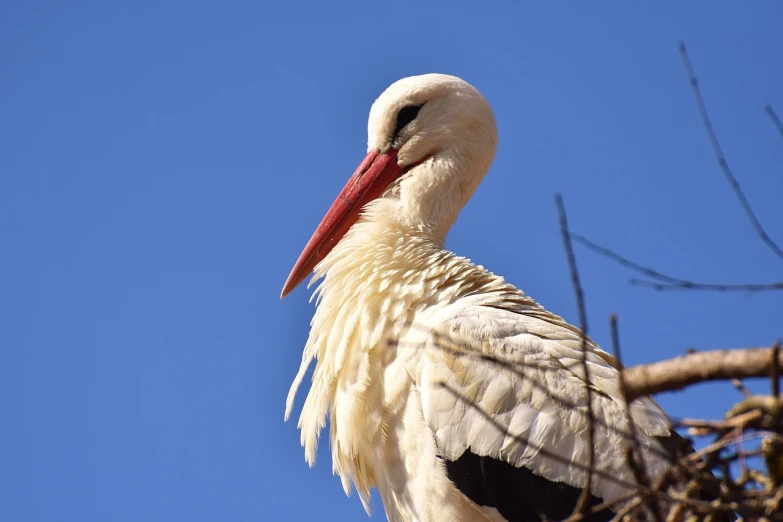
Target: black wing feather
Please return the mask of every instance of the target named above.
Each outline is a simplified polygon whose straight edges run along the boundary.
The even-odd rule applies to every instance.
[[[523,467],[518,468],[506,462],[484,456],[478,456],[467,450],[455,461],[445,460],[448,477],[462,493],[476,504],[497,509],[504,518],[510,522],[527,522],[543,520],[561,520],[567,518],[572,512],[581,494],[581,489],[562,483],[554,482],[533,473],[530,469]],[[615,514],[608,509],[599,512],[585,519],[591,522],[610,521]],[[590,505],[598,505],[602,500],[591,496]]]
[[[448,478],[465,496],[478,505],[495,508],[508,522],[526,522],[544,520],[561,520],[567,518],[573,511],[581,494],[581,489],[562,483],[554,482],[533,473],[530,469],[523,467],[518,468],[506,462],[484,456],[475,455],[467,449],[456,461],[444,460]],[[672,462],[694,451],[688,442],[677,431],[672,431],[671,435],[666,437],[656,437],[671,457]],[[610,510],[605,509],[585,519],[591,522],[610,521],[616,514]],[[713,491],[700,491],[699,498],[706,501],[714,500],[718,495],[717,489]],[[726,513],[722,520],[729,522],[737,519],[733,513]],[[589,505],[594,506],[602,502],[599,498],[591,496]]]

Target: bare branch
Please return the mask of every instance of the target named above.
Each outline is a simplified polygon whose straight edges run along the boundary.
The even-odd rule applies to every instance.
[[[571,238],[590,250],[610,259],[620,265],[659,281],[659,282],[633,278],[629,280],[629,284],[650,288],[661,291],[666,290],[694,290],[728,292],[733,291],[748,292],[752,293],[762,291],[783,290],[783,282],[752,284],[727,284],[701,283],[671,276],[635,262],[609,249],[599,245],[581,235],[571,232]]]
[[[622,495],[611,500],[603,502],[592,507],[584,513],[576,513],[563,520],[562,522],[581,522],[585,520],[589,520],[591,514],[598,513],[606,509],[611,509],[618,505],[633,499],[638,493],[637,491],[633,491]],[[635,505],[639,505],[633,501],[631,502]]]
[[[741,393],[746,397],[748,397],[752,395],[752,394],[744,385],[741,380],[734,378],[736,379],[732,379],[732,383],[735,387]]]
[[[770,377],[771,379],[772,395],[776,398],[780,396],[780,384],[779,380],[780,376],[780,366],[779,361],[781,344],[779,340],[774,343],[772,348],[771,367]]]
[[[582,354],[582,365],[585,378],[585,387],[587,403],[587,409],[589,425],[587,434],[588,458],[588,467],[584,488],[573,513],[583,513],[589,506],[591,494],[595,450],[594,445],[595,428],[594,415],[592,408],[592,392],[589,369],[587,361],[587,317],[583,290],[581,286],[566,215],[564,203],[561,195],[557,194],[555,199],[558,210],[561,235],[563,240],[572,281],[576,297],[579,317],[580,341],[580,346]]]
[[[623,508],[618,511],[616,515],[612,520],[615,521],[621,521],[633,511],[641,502],[641,498],[637,498],[626,504]]]
[[[631,440],[631,445],[628,449],[629,451],[627,455],[628,461],[638,485],[646,489],[650,486],[649,478],[643,456],[640,450],[639,443],[636,432],[636,423],[632,417],[630,404],[627,398],[624,380],[620,378],[619,383],[620,398],[624,402],[625,406],[626,419]],[[620,365],[622,368],[622,357],[619,339],[618,319],[616,314],[610,315],[610,325],[613,350]],[[659,506],[648,497],[645,503],[650,511],[654,522],[659,522],[664,519]]]
[[[728,165],[706,109],[705,104],[684,43],[680,41],[679,50],[697,103],[701,118],[722,170],[740,202],[745,212],[762,241],[779,257],[783,260],[783,251],[766,233]]]
[[[741,292],[754,293],[762,291],[779,290],[783,290],[783,282],[779,282],[758,284],[731,284],[727,285],[721,284],[711,284],[695,283],[689,282],[685,284],[677,284],[657,283],[652,281],[636,279],[628,280],[631,285],[646,287],[658,291],[687,290],[696,290],[726,292]]]
[[[698,419],[681,419],[674,424],[679,427],[700,428],[706,428],[713,431],[720,430],[734,429],[746,423],[760,419],[762,416],[762,412],[758,410],[752,410],[728,419],[719,420],[715,421]]]
[[[771,348],[753,348],[751,349],[717,350],[694,353],[655,363],[636,366],[623,370],[622,374],[628,400],[633,400],[642,396],[681,389],[696,383],[717,380],[757,377],[769,377],[771,367]],[[783,356],[778,355],[778,364],[783,366]]]
[[[783,123],[777,115],[770,104],[768,103],[764,106],[766,114],[767,113],[781,135],[783,137]]]

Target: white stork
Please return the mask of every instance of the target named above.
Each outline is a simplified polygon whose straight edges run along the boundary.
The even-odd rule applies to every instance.
[[[319,435],[329,417],[333,468],[349,495],[352,482],[369,514],[370,489],[378,488],[389,521],[533,521],[568,517],[585,483],[588,458],[587,398],[580,331],[493,273],[443,248],[445,236],[492,163],[498,139],[491,106],[475,88],[459,78],[436,73],[401,79],[389,87],[371,106],[368,128],[368,153],[312,236],[287,279],[281,298],[293,290],[311,271],[322,280],[316,292],[318,302],[301,365],[289,392],[285,416],[290,417],[294,396],[313,358],[318,360],[298,424],[307,463],[314,465]],[[593,504],[623,496],[636,484],[623,449],[629,445],[626,407],[619,395],[617,361],[588,339],[587,353],[595,427],[595,466],[590,499]],[[663,411],[650,398],[641,398],[629,406],[647,472],[653,479],[669,466],[667,439],[675,436]],[[610,519],[613,513],[605,510],[597,519]]]

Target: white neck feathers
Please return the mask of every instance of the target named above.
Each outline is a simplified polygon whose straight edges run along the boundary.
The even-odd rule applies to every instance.
[[[299,425],[307,463],[314,464],[319,433],[323,427],[338,385],[352,387],[355,396],[360,396],[372,382],[371,371],[382,371],[370,367],[370,357],[378,354],[413,315],[436,303],[445,304],[467,295],[483,294],[490,298],[498,293],[520,295],[519,291],[496,276],[469,261],[443,249],[426,234],[399,222],[399,200],[382,198],[368,205],[362,217],[315,270],[314,279],[323,278],[313,296],[317,301],[317,309],[311,323],[311,329],[299,370],[288,395],[285,417],[289,419],[295,395],[312,360],[317,359],[312,385],[300,416]]]

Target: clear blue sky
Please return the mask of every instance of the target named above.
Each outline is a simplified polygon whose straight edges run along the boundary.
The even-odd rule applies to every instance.
[[[509,0],[486,2],[67,2],[3,2],[0,14],[0,520],[11,522],[366,520],[358,498],[346,498],[332,473],[327,441],[323,439],[316,468],[305,465],[295,421],[283,424],[284,398],[298,366],[313,308],[303,287],[281,302],[278,296],[285,277],[316,224],[366,150],[366,118],[371,102],[390,82],[413,73],[442,72],[462,76],[484,92],[496,111],[501,142],[494,166],[449,237],[448,246],[509,279],[552,310],[576,322],[575,306],[557,226],[553,195],[562,191],[574,230],[662,271],[706,281],[739,282],[781,280],[783,264],[758,241],[718,168],[704,132],[676,48],[685,39],[728,158],[763,223],[782,242],[783,142],[761,108],[768,101],[783,115],[783,5],[779,2],[526,2]],[[783,295],[659,293],[626,285],[631,274],[583,248],[577,248],[594,338],[608,348],[607,314],[619,312],[627,364],[682,354],[684,349],[765,345],[783,334]],[[660,398],[672,415],[719,415],[736,394],[727,384]],[[384,519],[376,496],[373,520]]]

